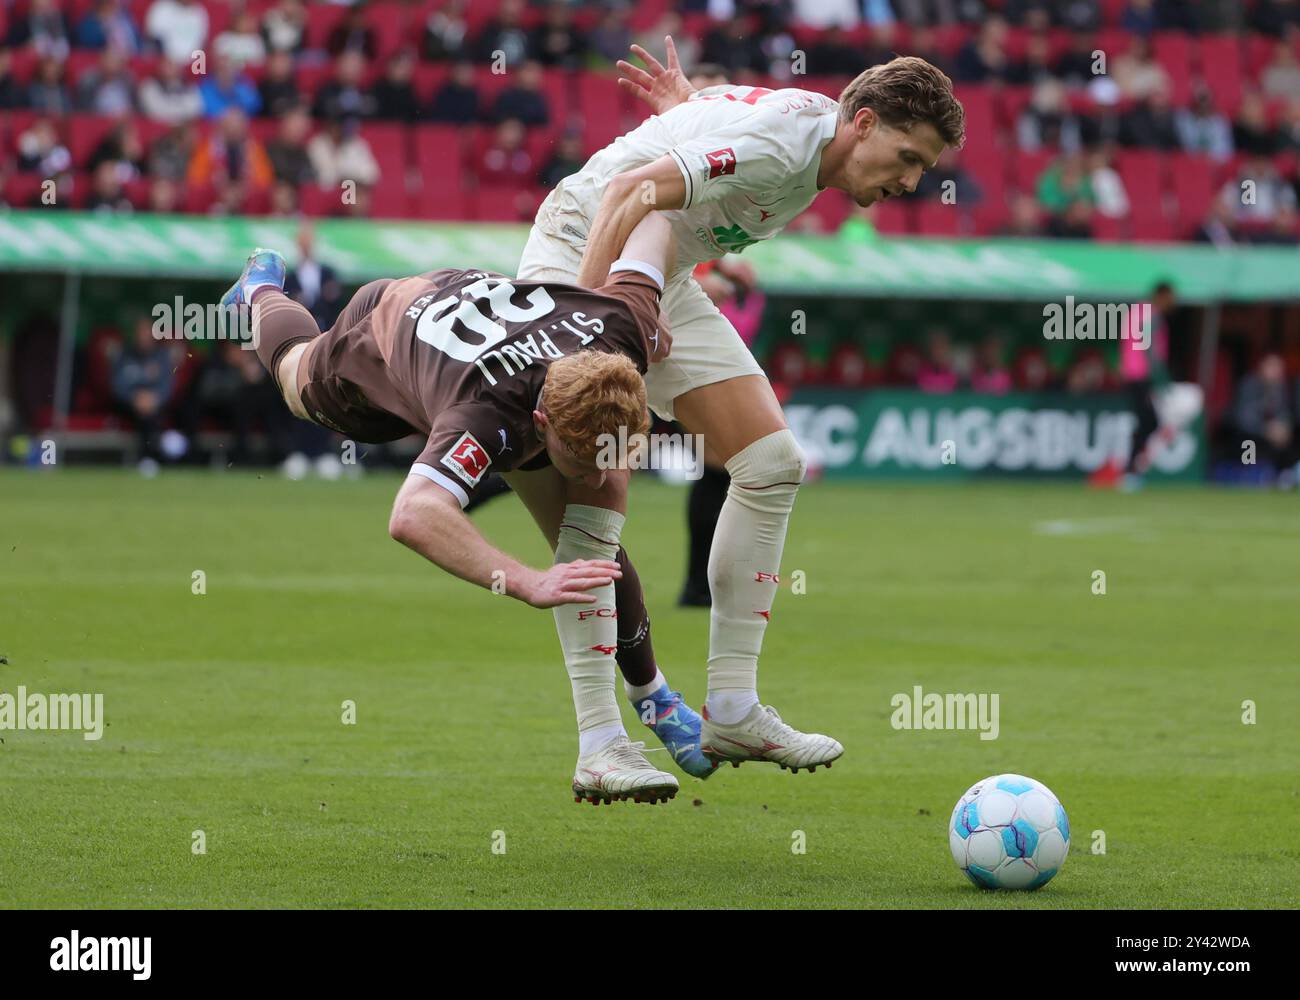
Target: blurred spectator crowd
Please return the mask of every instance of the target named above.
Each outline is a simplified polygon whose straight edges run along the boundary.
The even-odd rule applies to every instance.
[[[1293,0],[1038,0],[642,0],[634,5],[503,0],[325,3],[271,0],[0,0],[0,204],[101,210],[374,216],[514,221],[530,218],[545,190],[646,114],[613,81],[613,65],[635,41],[662,55],[663,34],[673,34],[687,70],[701,79],[816,89],[834,95],[859,70],[899,54],[923,55],[952,74],[968,113],[969,140],[928,176],[920,197],[888,202],[853,220],[879,232],[1295,243],[1297,163],[1300,146],[1300,4]],[[832,232],[858,213],[846,198],[829,191],[797,225]]]

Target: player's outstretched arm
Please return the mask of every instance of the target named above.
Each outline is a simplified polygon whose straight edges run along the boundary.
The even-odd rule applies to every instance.
[[[556,564],[544,571],[527,566],[492,546],[478,531],[451,493],[421,475],[409,475],[394,503],[389,528],[392,537],[453,575],[488,589],[504,583],[505,593],[538,609],[567,604],[592,602],[597,598],[588,592],[622,577],[617,562],[606,560],[582,560]]]
[[[651,212],[633,229],[619,256],[625,260],[633,260],[651,265],[666,277],[672,270],[675,257],[670,223],[666,217],[656,212]]]
[[[608,183],[588,236],[588,243],[577,276],[577,284],[589,288],[599,287],[606,282],[610,265],[621,255],[630,236],[644,218],[653,211],[675,210],[684,207],[686,194],[686,181],[675,160],[668,154],[644,166],[616,175]]]
[[[633,43],[630,50],[646,64],[646,71],[625,60],[618,61],[617,66],[622,75],[617,83],[622,89],[648,104],[655,114],[661,114],[688,100],[695,91],[681,69],[674,43],[670,35],[665,37],[667,68],[640,46]]]

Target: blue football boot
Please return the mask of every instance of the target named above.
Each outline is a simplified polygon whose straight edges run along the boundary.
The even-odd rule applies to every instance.
[[[643,698],[633,699],[631,703],[639,718],[645,722],[667,749],[680,768],[691,776],[707,780],[714,772],[716,767],[700,750],[701,716],[685,703],[680,693],[669,689],[666,682],[658,690]]]
[[[283,291],[287,269],[285,259],[278,251],[261,248],[256,248],[249,257],[239,278],[223,296],[221,300],[221,307],[250,305],[253,294],[257,288],[268,285]]]

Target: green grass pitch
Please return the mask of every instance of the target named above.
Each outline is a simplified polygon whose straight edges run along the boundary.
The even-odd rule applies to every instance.
[[[330,484],[242,474],[166,473],[151,482],[123,472],[0,473],[0,691],[103,692],[108,726],[100,743],[69,733],[0,731],[0,907],[937,907],[942,908],[1291,907],[1300,896],[1300,525],[1293,496],[1167,488],[1121,497],[1065,485],[807,486],[798,499],[760,673],[760,693],[794,725],[836,735],[847,749],[832,771],[793,776],[766,764],[723,769],[666,805],[577,806],[568,789],[576,752],[570,696],[549,615],[453,580],[387,538],[387,510],[400,480],[387,474]],[[1008,770],[1045,781],[1066,805],[1073,831],[1070,859],[1053,883],[1035,894],[984,894],[967,883],[950,860],[945,829],[954,802],[973,781]],[[625,539],[646,585],[658,658],[668,677],[697,707],[704,693],[708,614],[673,606],[684,563],[684,492],[639,478]],[[975,731],[895,731],[889,724],[891,696],[920,684],[926,691],[999,693],[1000,738],[982,742]],[[507,496],[475,516],[490,539],[539,565],[545,548],[517,501]],[[357,703],[357,725],[341,724],[344,700]],[[206,595],[191,594],[193,571],[206,573]],[[1094,570],[1106,572],[1106,595],[1092,594]],[[794,570],[803,570],[807,593],[790,593]],[[1242,723],[1246,699],[1257,705],[1257,724]],[[1094,831],[1104,831],[1106,852],[1093,853]],[[624,708],[632,738],[644,731]],[[207,854],[190,849],[201,829]]]

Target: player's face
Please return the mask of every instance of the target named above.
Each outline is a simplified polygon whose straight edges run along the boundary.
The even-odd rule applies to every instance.
[[[917,124],[909,131],[888,126],[871,115],[860,113],[856,123],[858,138],[846,159],[843,175],[846,190],[858,205],[865,207],[886,199],[915,191],[923,172],[935,165],[945,146],[936,129],[928,123]]]
[[[599,489],[605,484],[606,472],[598,467],[595,460],[587,461],[577,457],[565,442],[561,440],[548,423],[541,428],[547,453],[553,466],[568,480],[581,483],[594,490]]]

